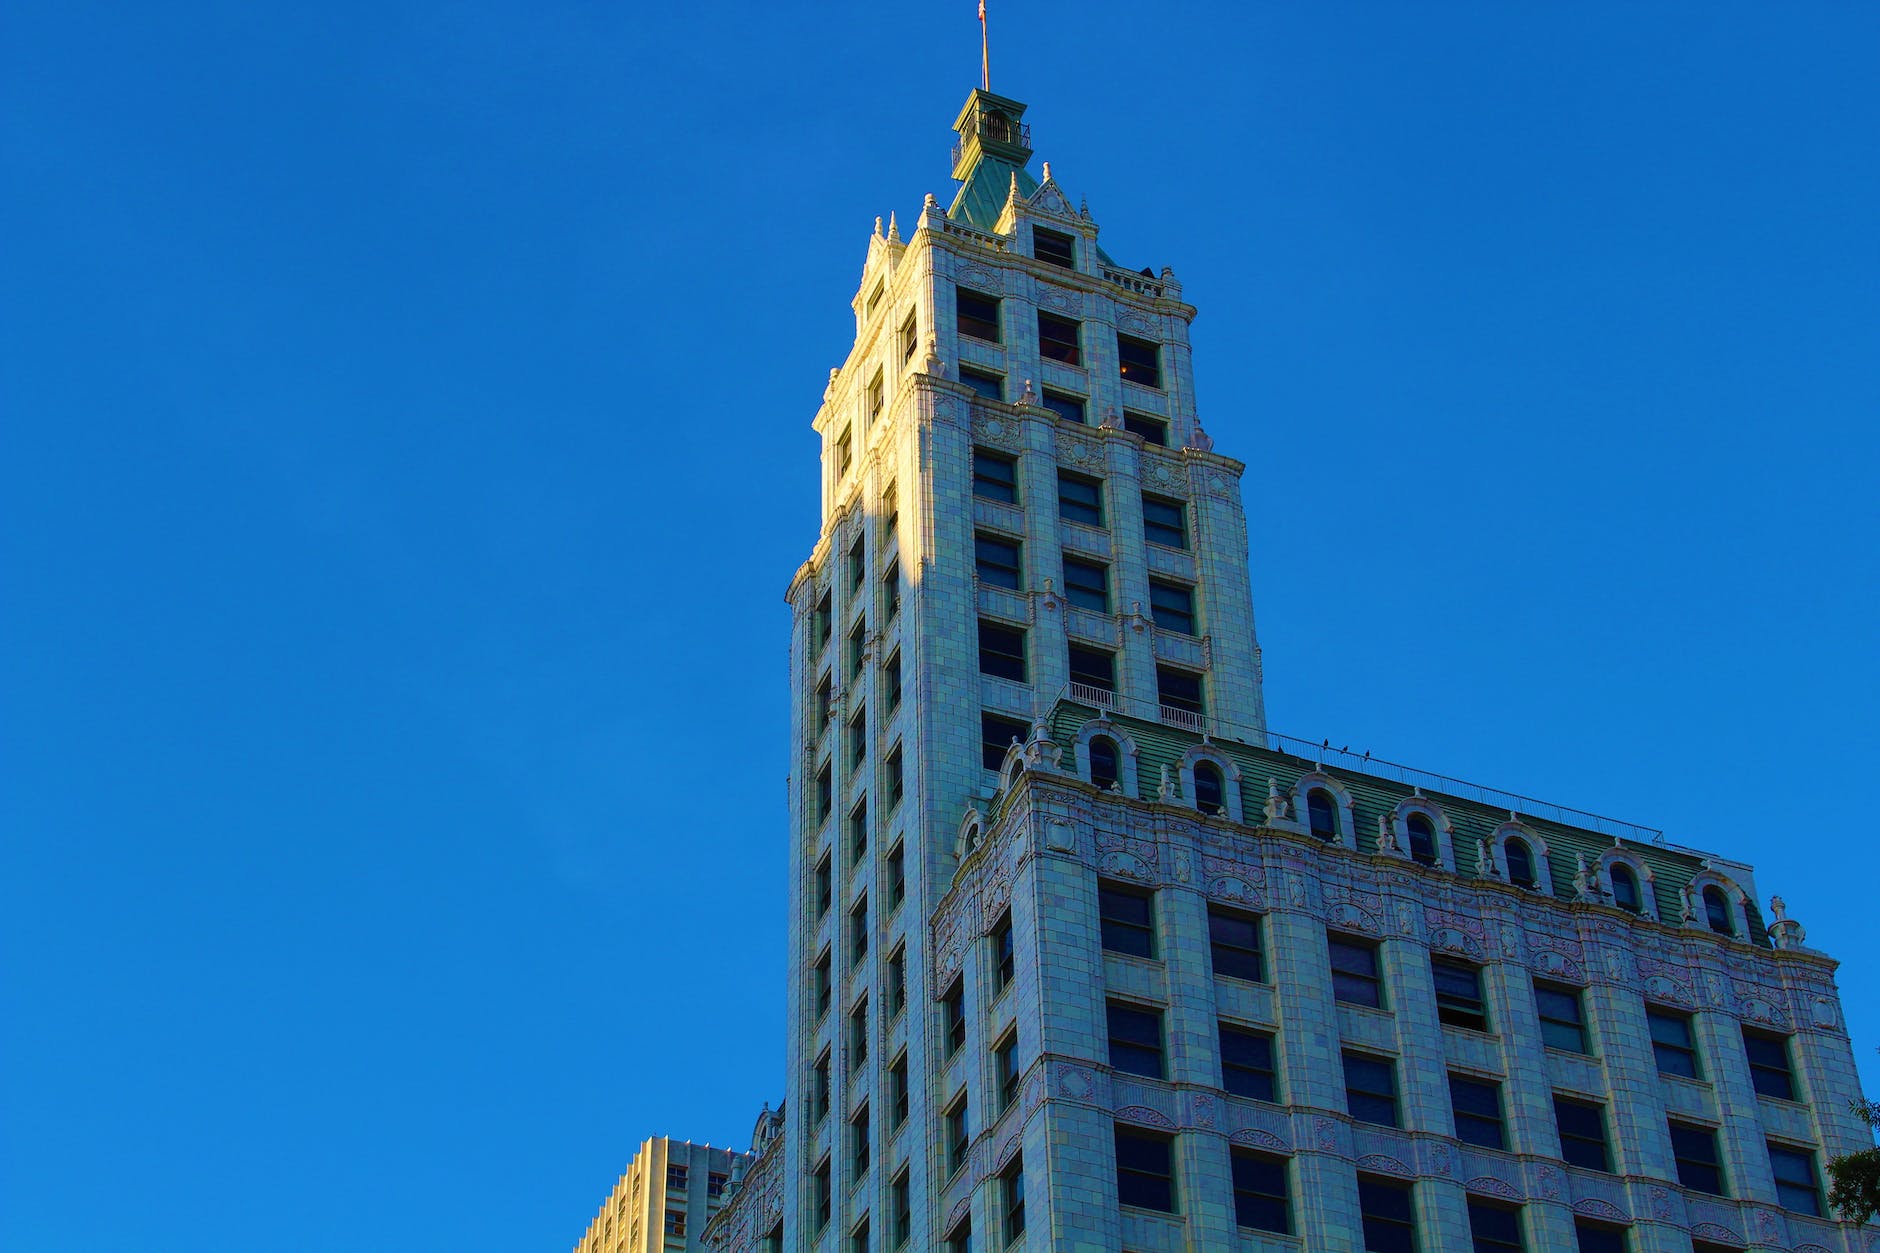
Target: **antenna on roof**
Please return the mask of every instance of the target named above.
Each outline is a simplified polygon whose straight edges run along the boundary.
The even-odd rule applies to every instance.
[[[982,83],[984,90],[990,92],[989,65],[989,46],[987,32],[987,16],[985,0],[979,0],[978,11],[978,17],[982,30]]]

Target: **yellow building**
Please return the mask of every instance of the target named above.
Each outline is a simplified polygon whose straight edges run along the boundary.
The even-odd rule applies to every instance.
[[[616,1186],[574,1248],[574,1253],[672,1253],[704,1249],[699,1235],[722,1201],[733,1175],[749,1165],[750,1154],[656,1136],[643,1142]]]

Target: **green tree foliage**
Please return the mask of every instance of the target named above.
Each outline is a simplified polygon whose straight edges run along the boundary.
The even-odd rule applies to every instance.
[[[1847,1221],[1863,1223],[1880,1211],[1880,1148],[1870,1148],[1832,1159],[1826,1167],[1832,1184],[1828,1196],[1829,1203]],[[1880,1102],[1857,1100],[1852,1103],[1852,1111],[1876,1130],[1880,1130]]]

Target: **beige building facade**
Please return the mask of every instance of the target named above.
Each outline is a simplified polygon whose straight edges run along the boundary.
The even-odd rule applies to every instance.
[[[750,1154],[656,1136],[641,1143],[626,1171],[574,1247],[574,1253],[692,1253],[703,1250],[702,1231],[721,1205],[734,1174],[741,1173],[751,1161]]]

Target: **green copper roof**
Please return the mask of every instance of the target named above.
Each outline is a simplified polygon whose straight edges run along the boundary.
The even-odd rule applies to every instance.
[[[1028,196],[1037,190],[1038,183],[1025,168],[982,153],[974,163],[948,211],[949,218],[989,232],[994,230],[1010,192],[1012,177],[1016,174],[1020,195]]]

